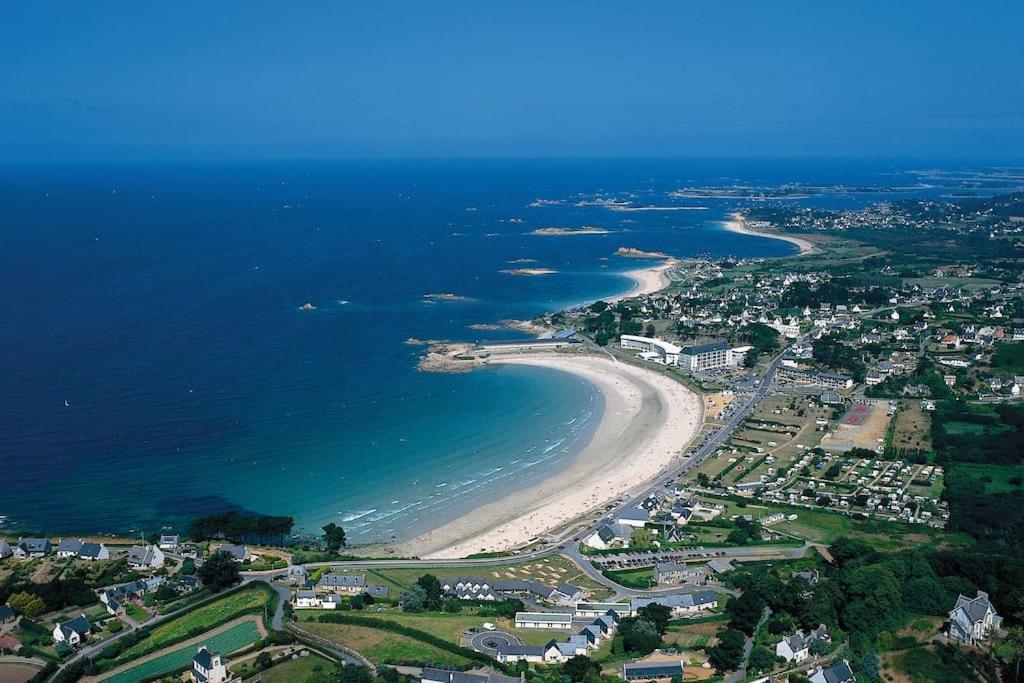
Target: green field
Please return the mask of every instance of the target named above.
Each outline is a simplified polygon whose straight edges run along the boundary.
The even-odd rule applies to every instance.
[[[1024,373],[1024,342],[1003,342],[996,345],[996,352],[993,358],[992,365],[1003,374],[1020,374]]]
[[[103,680],[107,683],[133,683],[188,667],[199,646],[187,646]],[[204,643],[207,648],[225,655],[249,645],[260,638],[256,625],[250,621],[231,628],[208,639]]]
[[[130,603],[126,606],[125,610],[128,617],[137,622],[142,622],[149,618],[149,614],[143,609],[134,603]]]
[[[260,680],[264,683],[302,683],[319,678],[334,670],[335,665],[322,657],[311,655],[279,664],[264,671],[260,674]]]
[[[416,665],[421,665],[425,662],[462,667],[471,663],[468,659],[440,649],[422,641],[380,629],[348,624],[308,622],[302,626],[308,631],[322,638],[345,646],[358,652],[375,664],[407,662]]]
[[[628,588],[641,589],[647,589],[652,588],[654,572],[652,567],[635,569],[619,571],[609,571],[605,572],[606,576],[619,584]]]
[[[1024,490],[1020,482],[1015,484],[1009,480],[1019,478],[1024,481],[1024,465],[998,465],[967,463],[957,463],[953,466],[957,472],[966,474],[976,480],[980,480],[984,483],[986,493],[996,493],[1010,491],[1020,491]]]
[[[263,584],[255,584],[231,594],[157,626],[151,630],[150,636],[129,648],[117,658],[123,662],[157,650],[190,637],[240,615],[251,612],[263,606],[271,596],[276,595],[270,587]]]
[[[958,421],[947,421],[943,425],[947,433],[951,435],[966,435],[983,434],[991,429],[987,426],[982,424]]]

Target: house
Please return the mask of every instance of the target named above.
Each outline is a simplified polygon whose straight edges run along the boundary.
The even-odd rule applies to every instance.
[[[251,558],[251,554],[247,547],[231,544],[223,544],[218,548],[217,552],[227,554],[237,561],[243,562]]]
[[[827,668],[820,669],[810,676],[811,683],[855,683],[855,677],[849,664],[848,660],[842,660]]]
[[[521,661],[537,663],[567,661],[558,648],[556,641],[552,640],[544,646],[504,645],[499,645],[494,656],[498,661],[507,664],[513,664]]]
[[[662,562],[655,565],[653,576],[655,583],[661,584],[697,583],[702,585],[707,583],[708,578],[708,574],[706,569],[702,567],[691,567],[685,564],[679,564],[672,562]]]
[[[176,551],[180,544],[180,535],[161,535],[159,539],[158,546],[161,550]]]
[[[109,550],[103,543],[93,543],[87,542],[82,544],[81,548],[78,555],[79,559],[90,561],[109,560],[110,556]]]
[[[288,567],[287,580],[292,585],[302,585],[306,582],[308,575],[306,568],[302,565],[291,565]]]
[[[52,550],[52,546],[48,538],[19,538],[17,544],[13,550],[13,556],[18,559],[26,559],[43,557],[49,554]]]
[[[526,629],[570,630],[572,626],[572,614],[567,613],[549,612],[517,612],[515,616],[515,627]]]
[[[109,614],[116,616],[124,612],[124,607],[127,603],[141,598],[148,590],[145,582],[140,580],[113,586],[99,591],[99,599],[105,605]]]
[[[12,623],[16,620],[16,616],[9,604],[0,605],[0,625]]]
[[[709,561],[707,564],[708,569],[712,572],[717,575],[723,574],[732,571],[734,568],[730,561],[716,558]]]
[[[178,579],[178,585],[181,590],[188,591],[196,590],[202,588],[202,581],[197,576],[191,575],[180,575]]]
[[[587,602],[578,602],[574,611],[574,615],[577,619],[596,618],[611,613],[619,618],[623,618],[633,616],[633,609],[629,603],[609,603]]]
[[[987,593],[978,589],[976,597],[970,598],[961,594],[958,598],[953,609],[949,614],[949,627],[948,636],[954,641],[970,645],[977,645],[987,640],[989,636],[999,631],[1002,619],[991,604]]]
[[[775,650],[776,656],[781,657],[788,662],[800,662],[810,657],[810,651],[811,643],[816,640],[825,642],[829,640],[825,626],[820,624],[818,628],[806,635],[801,629],[792,635],[783,637],[776,645]]]
[[[5,559],[13,555],[13,551],[11,547],[7,541],[0,539],[0,560]]]
[[[668,595],[651,598],[635,598],[630,601],[630,609],[633,614],[641,608],[650,604],[657,604],[669,607],[674,618],[695,614],[717,606],[717,594],[711,590],[701,590],[693,593]]]
[[[567,583],[562,582],[549,594],[548,600],[557,605],[562,606],[573,606],[582,598],[583,592],[581,588]]]
[[[300,590],[295,593],[294,606],[297,609],[320,609],[322,605],[322,601],[317,596],[314,590]]]
[[[81,614],[80,616],[55,626],[53,632],[53,639],[55,643],[65,643],[72,647],[78,648],[88,638],[91,633],[91,627],[89,622],[85,615]]]
[[[196,683],[229,683],[232,679],[219,653],[212,652],[204,646],[199,648],[198,652],[193,659],[192,676]]]
[[[317,584],[316,589],[322,592],[341,592],[351,594],[361,594],[366,587],[365,575],[350,575],[331,572],[322,576]]]
[[[424,667],[421,677],[421,683],[521,683],[522,679],[518,677],[510,677],[494,673],[478,674],[428,667]]]
[[[642,528],[651,521],[650,512],[646,509],[635,507],[627,508],[620,512],[616,521],[620,524],[636,528]]]
[[[133,546],[129,549],[127,560],[130,568],[135,569],[155,569],[163,566],[165,559],[164,553],[157,547],[153,545],[148,545],[144,546]]]
[[[684,661],[674,661],[672,662],[642,662],[624,663],[622,667],[622,678],[628,681],[672,680],[677,677],[682,680],[684,669]]]
[[[592,534],[585,539],[585,543],[589,546],[596,549],[602,550],[610,548],[614,543],[618,542],[627,548],[633,527],[623,524],[614,523],[602,525]]]
[[[83,545],[83,541],[80,539],[60,539],[56,549],[56,555],[60,558],[68,558],[77,557]]]
[[[805,580],[808,584],[813,585],[817,584],[819,580],[819,573],[817,569],[810,569],[808,570],[798,571],[793,573],[791,577],[795,579],[798,578]]]

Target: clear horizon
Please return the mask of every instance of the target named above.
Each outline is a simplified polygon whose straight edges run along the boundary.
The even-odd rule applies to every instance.
[[[42,3],[12,7],[1,30],[0,161],[267,160],[450,158],[899,159],[1008,162],[1024,159],[1024,90],[1013,86],[1024,66],[1014,27],[1022,24],[1024,5],[1010,4],[977,8],[955,2],[852,5],[802,2],[770,7],[752,3],[729,8],[655,3],[636,8],[609,3],[519,4],[509,7],[456,3],[438,7],[403,2],[357,8],[305,2],[282,14],[270,3],[131,7],[99,2],[83,6]]]

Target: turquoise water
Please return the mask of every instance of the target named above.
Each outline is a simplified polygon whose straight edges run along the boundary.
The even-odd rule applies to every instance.
[[[464,375],[423,374],[414,369],[421,348],[404,344],[407,338],[471,339],[522,336],[510,330],[478,332],[469,325],[531,316],[627,290],[632,283],[620,273],[644,264],[613,255],[622,246],[687,255],[781,256],[794,252],[788,243],[722,232],[718,222],[740,202],[669,199],[671,188],[748,177],[757,182],[825,179],[855,183],[875,171],[793,166],[651,162],[384,162],[176,166],[67,166],[0,168],[2,324],[0,462],[5,472],[0,511],[10,524],[58,533],[144,530],[181,525],[195,515],[235,508],[295,516],[298,529],[315,530],[328,521],[343,523],[357,542],[407,538],[565,465],[585,443],[601,415],[601,398],[590,385],[569,375],[533,368],[492,368]],[[602,226],[610,232],[597,236],[542,237],[526,234],[540,226]],[[636,205],[706,206],[692,211],[620,211],[593,203],[598,198],[620,198]],[[516,277],[499,271],[529,265],[557,269],[550,277]],[[424,294],[450,292],[466,298],[455,302],[424,300]]]

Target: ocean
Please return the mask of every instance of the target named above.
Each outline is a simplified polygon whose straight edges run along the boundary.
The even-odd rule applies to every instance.
[[[422,347],[405,343],[409,338],[469,340],[523,336],[520,332],[469,327],[532,316],[623,292],[633,285],[622,273],[649,263],[614,255],[619,246],[691,256],[775,257],[795,253],[787,242],[724,232],[718,223],[743,199],[672,199],[667,193],[680,187],[745,183],[907,183],[888,166],[794,162],[548,161],[463,161],[292,162],[17,166],[0,167],[0,302],[0,405],[0,514],[5,525],[55,534],[179,529],[194,516],[231,509],[295,516],[296,530],[314,533],[330,520],[344,525],[355,544],[406,539],[540,478],[578,454],[602,416],[601,396],[586,382],[562,373],[526,367],[490,368],[464,375],[425,374],[415,368]],[[552,237],[530,235],[532,229],[550,227],[604,227],[605,234]],[[555,274],[525,278],[500,271],[525,267],[552,268]],[[806,203],[867,201],[843,195]],[[455,294],[459,300],[429,299],[427,294]]]

